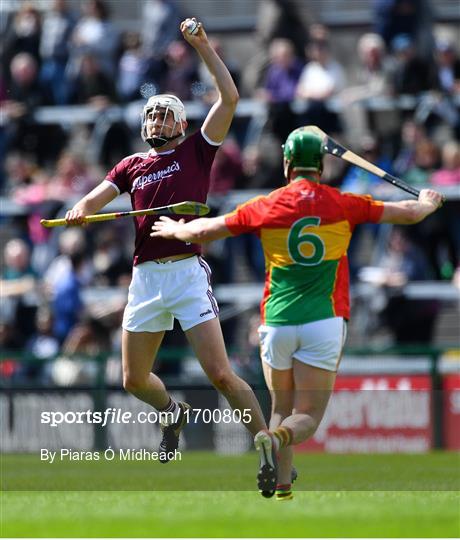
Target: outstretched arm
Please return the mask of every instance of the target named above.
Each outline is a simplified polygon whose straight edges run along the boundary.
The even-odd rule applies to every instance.
[[[188,32],[187,28],[187,24],[190,20],[189,18],[181,23],[180,28],[185,40],[195,49],[207,67],[214,80],[218,93],[218,97],[208,114],[203,124],[203,131],[208,138],[215,143],[219,143],[223,141],[230,127],[239,97],[238,91],[232,78],[227,68],[216,52],[210,44],[202,24],[198,22],[198,29],[197,33],[193,35]],[[191,20],[197,22],[196,18]]]
[[[379,223],[406,224],[415,224],[421,221],[434,212],[442,205],[442,195],[434,190],[428,189],[422,189],[417,201],[411,200],[407,200],[394,203],[389,202],[385,202],[383,212]]]
[[[107,181],[103,181],[89,193],[76,203],[74,207],[66,212],[65,218],[69,225],[83,225],[85,216],[94,214],[118,196],[118,193],[114,185]]]
[[[225,223],[225,216],[221,216],[213,218],[201,218],[185,223],[183,219],[175,221],[165,216],[161,216],[158,221],[156,221],[152,227],[151,237],[159,237],[167,239],[176,239],[184,242],[199,243],[203,243],[224,238],[232,235]]]

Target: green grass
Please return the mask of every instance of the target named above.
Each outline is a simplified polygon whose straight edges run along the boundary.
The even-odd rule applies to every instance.
[[[107,461],[101,456],[101,461],[79,461],[57,460],[52,464],[40,461],[40,455],[4,455],[0,457],[1,471],[0,488],[6,491],[26,490],[31,491],[172,491],[189,491],[193,490],[212,491],[253,491],[257,458],[255,452],[237,456],[221,456],[213,453],[191,451],[182,453],[182,460],[163,465],[157,462],[143,461]],[[428,454],[381,454],[359,455],[319,454],[296,454],[295,463],[299,473],[299,480],[296,485],[296,490],[321,491],[334,491],[338,490],[353,491],[455,491],[460,489],[460,457],[458,453],[435,452]]]
[[[81,463],[42,464],[37,468],[36,456],[2,456],[1,537],[289,537],[458,537],[460,533],[460,514],[458,454],[438,453],[423,455],[295,455],[300,477],[295,486],[294,501],[279,502],[262,498],[254,489],[255,454],[236,457],[224,457],[209,453],[184,453],[183,463],[171,463],[166,466],[155,463]],[[90,491],[96,476],[117,490]],[[151,490],[121,491],[120,485],[132,490],[147,483],[149,479],[152,484]],[[43,491],[44,484],[56,491]]]
[[[12,492],[3,495],[2,536],[11,537],[31,536],[38,537],[287,537],[326,537],[330,536],[351,537],[371,537],[375,536],[394,537],[457,537],[460,532],[457,496],[452,492],[298,492],[293,501],[278,502],[261,498],[257,493],[241,492],[164,492],[160,493],[140,492]]]

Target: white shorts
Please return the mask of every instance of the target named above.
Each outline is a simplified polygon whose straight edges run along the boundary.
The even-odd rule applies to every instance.
[[[213,294],[210,281],[211,271],[208,264],[199,256],[195,256],[173,262],[159,263],[151,261],[140,264],[133,268],[133,274],[128,294],[128,302],[124,312],[122,327],[130,332],[157,332],[173,329],[174,318],[177,318],[183,330],[185,331],[201,323],[214,318],[218,316],[218,306]]]
[[[278,327],[261,325],[258,330],[260,339],[262,360],[275,369],[282,370],[292,369],[294,359],[309,365],[330,371],[337,371],[346,337],[346,321],[341,317],[334,317],[301,325],[283,326]]]

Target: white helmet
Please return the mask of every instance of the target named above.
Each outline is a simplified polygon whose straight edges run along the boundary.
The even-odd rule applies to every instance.
[[[161,94],[150,97],[146,105],[144,106],[142,116],[142,126],[141,133],[142,139],[150,144],[153,148],[161,147],[169,141],[182,136],[185,134],[182,124],[186,119],[185,109],[184,105],[180,99],[173,95],[167,94]],[[179,124],[181,133],[173,137],[168,138],[163,136],[164,122],[158,135],[153,138],[148,137],[147,126],[148,118],[151,113],[156,114],[154,113],[160,109],[165,109],[165,120],[169,111],[172,111],[175,123],[174,122],[173,131],[175,128],[177,123]]]

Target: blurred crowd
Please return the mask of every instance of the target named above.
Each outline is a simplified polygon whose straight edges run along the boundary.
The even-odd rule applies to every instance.
[[[120,347],[118,337],[124,297],[88,305],[84,291],[94,286],[125,287],[130,281],[132,223],[125,222],[52,232],[40,226],[40,217],[53,218],[96,185],[117,160],[142,147],[138,131],[106,113],[115,105],[123,107],[162,92],[172,92],[183,100],[208,106],[215,97],[212,81],[195,53],[180,36],[179,23],[186,15],[173,0],[144,0],[139,32],[121,32],[104,0],[86,0],[78,13],[64,0],[54,0],[45,11],[32,2],[20,2],[2,27],[0,87],[0,194],[5,202],[27,210],[0,216],[4,227],[1,281],[0,349],[26,350],[38,357],[59,354],[95,354]],[[367,159],[417,187],[428,186],[448,190],[453,197],[441,212],[410,230],[367,225],[358,229],[349,251],[352,284],[366,279],[363,264],[379,269],[378,287],[388,293],[378,319],[389,327],[395,343],[431,343],[440,305],[435,299],[409,302],[400,291],[408,281],[443,280],[460,284],[460,56],[455,36],[435,31],[429,0],[376,0],[373,4],[373,26],[358,36],[354,53],[347,63],[339,60],[332,30],[320,24],[307,24],[297,11],[295,1],[269,0],[261,3],[251,58],[246,65],[239,65],[230,48],[213,35],[212,42],[233,75],[241,96],[264,105],[267,116],[235,121],[233,131],[217,153],[212,172],[211,198],[214,212],[225,211],[228,195],[237,190],[269,190],[283,185],[281,145],[290,131],[301,125],[315,124]],[[256,239],[245,236],[206,246],[206,254],[214,270],[215,283],[264,280],[263,255]],[[377,177],[330,156],[325,157],[324,181],[345,191],[394,197],[395,189],[384,185]],[[89,105],[95,111],[98,122],[39,123],[34,115],[41,106]],[[407,324],[415,315],[419,323]],[[192,121],[191,130],[200,124]]]

